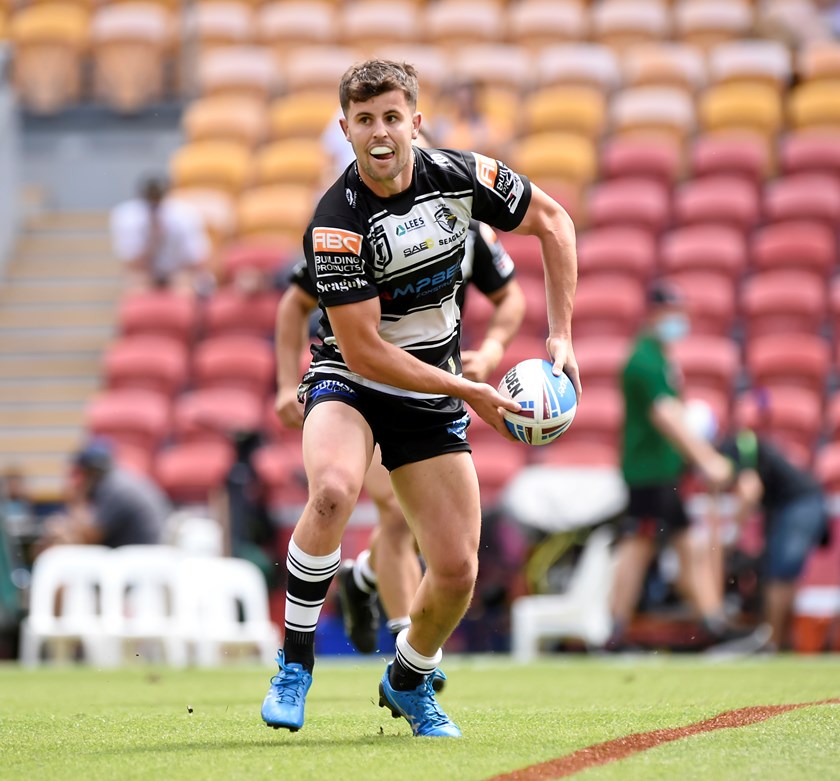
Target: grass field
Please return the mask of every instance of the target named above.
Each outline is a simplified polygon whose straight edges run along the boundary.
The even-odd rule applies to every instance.
[[[0,780],[5,781],[110,781],[117,779],[292,781],[343,779],[374,781],[478,781],[562,756],[590,745],[636,733],[697,723],[724,711],[750,706],[809,702],[840,697],[840,657],[782,657],[711,663],[698,657],[655,657],[610,659],[558,657],[527,667],[512,666],[499,657],[447,658],[445,667],[451,679],[440,701],[466,734],[463,740],[413,739],[406,722],[393,720],[375,702],[382,661],[320,661],[307,706],[307,724],[298,734],[264,728],[258,710],[272,671],[262,667],[230,667],[217,671],[171,671],[139,666],[111,672],[69,667],[25,670],[13,665],[0,666]],[[797,709],[749,726],[714,731],[679,740],[574,775],[587,781],[614,779],[692,779],[786,781],[840,779],[840,703]]]

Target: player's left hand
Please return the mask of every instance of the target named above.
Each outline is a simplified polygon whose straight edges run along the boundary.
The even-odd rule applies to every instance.
[[[546,342],[547,350],[553,364],[553,373],[558,376],[561,372],[565,372],[574,385],[579,402],[583,391],[582,390],[580,375],[570,336],[549,336]]]
[[[487,356],[480,351],[470,350],[466,350],[462,352],[462,372],[464,377],[475,382],[486,382],[495,367]]]

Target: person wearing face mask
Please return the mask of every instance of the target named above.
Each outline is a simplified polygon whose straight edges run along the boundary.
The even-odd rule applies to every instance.
[[[694,468],[712,492],[724,488],[732,478],[732,464],[717,452],[708,441],[695,434],[689,425],[681,397],[679,369],[669,356],[669,346],[688,334],[690,326],[680,290],[662,282],[652,285],[648,299],[647,319],[633,346],[621,376],[625,408],[620,467],[628,490],[628,503],[621,525],[621,538],[617,546],[615,575],[611,597],[613,633],[607,647],[615,651],[624,647],[625,632],[638,603],[649,566],[663,543],[670,542],[678,553],[690,600],[715,646],[724,643],[734,651],[756,651],[769,639],[769,629],[764,625],[755,630],[730,626],[727,622],[709,548],[690,544],[689,519],[678,489],[689,466]]]

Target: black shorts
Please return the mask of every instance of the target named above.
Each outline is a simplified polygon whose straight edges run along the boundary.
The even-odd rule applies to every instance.
[[[371,428],[374,440],[380,445],[383,465],[390,471],[404,465],[452,452],[472,452],[465,433],[471,420],[462,400],[450,397],[430,399],[417,399],[386,393],[360,385],[340,376],[318,373],[305,376],[299,392],[304,397],[304,416],[308,415],[312,408],[323,401],[340,401],[358,410]]]
[[[621,533],[626,536],[639,536],[658,541],[663,541],[688,528],[690,523],[677,483],[628,487],[628,506],[621,522]]]

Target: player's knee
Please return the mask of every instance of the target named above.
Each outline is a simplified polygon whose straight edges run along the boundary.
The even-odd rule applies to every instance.
[[[471,593],[478,575],[478,563],[477,556],[469,555],[462,555],[458,556],[451,556],[433,565],[429,563],[428,567],[434,578],[445,591],[454,594],[460,594]]]
[[[326,522],[349,517],[356,503],[360,489],[359,481],[354,481],[350,475],[337,471],[321,476],[310,485],[309,505],[317,518]]]

